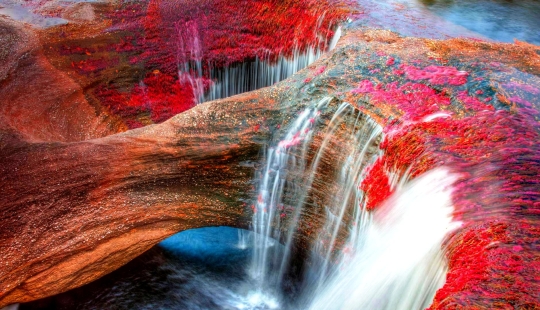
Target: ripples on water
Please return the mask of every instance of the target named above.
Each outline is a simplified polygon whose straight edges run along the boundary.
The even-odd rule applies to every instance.
[[[357,0],[363,11],[358,20],[355,24],[388,29],[406,36],[414,36],[438,39],[444,39],[452,37],[470,37],[505,42],[511,42],[515,39],[534,44],[540,44],[540,1],[534,0],[509,1],[505,0],[463,0],[459,1],[447,0]]]
[[[444,19],[455,23],[494,40],[505,42],[513,42],[514,38],[536,44],[540,44],[540,1],[534,0],[506,1],[508,0],[472,0],[458,1],[446,0],[442,1],[432,0],[421,0],[420,2],[429,10]]]

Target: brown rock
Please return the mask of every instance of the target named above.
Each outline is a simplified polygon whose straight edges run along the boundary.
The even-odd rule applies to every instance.
[[[125,130],[125,126],[109,116],[106,112],[90,105],[83,94],[81,87],[64,73],[54,68],[43,55],[41,47],[35,34],[20,23],[11,21],[6,18],[0,18],[0,40],[3,44],[0,50],[0,128],[8,128],[17,132],[29,141],[77,141],[101,137]]]
[[[9,130],[0,135],[0,265],[0,306],[42,298],[85,284],[117,268],[164,238],[178,231],[198,227],[223,225],[247,228],[252,215],[250,205],[254,195],[253,177],[260,151],[274,133],[279,135],[278,124],[283,129],[302,107],[325,96],[335,96],[331,106],[321,117],[326,123],[341,100],[355,103],[363,112],[382,122],[389,117],[400,117],[400,111],[358,99],[350,93],[368,73],[362,68],[386,62],[386,56],[376,56],[384,52],[405,61],[421,59],[426,66],[435,57],[442,62],[457,60],[465,51],[472,61],[495,59],[507,66],[538,72],[538,56],[534,47],[480,42],[459,39],[440,41],[400,37],[385,31],[366,30],[349,33],[332,54],[283,83],[267,89],[201,105],[164,123],[101,138],[74,143],[58,142],[29,143]],[[310,208],[300,217],[299,247],[306,248],[320,222],[321,209]],[[349,147],[340,140],[338,133],[325,157],[317,179],[324,180],[336,163],[337,150]],[[307,201],[325,200],[324,191],[333,191],[340,185],[322,181],[314,185],[315,191]],[[23,138],[38,140],[39,135],[21,127]],[[63,137],[58,132],[42,132],[43,140],[48,136]],[[315,137],[314,150],[321,143],[321,137]],[[313,74],[324,66],[323,73]],[[365,64],[368,57],[373,63]],[[502,57],[500,51],[509,53]],[[14,124],[9,127],[18,130]]]

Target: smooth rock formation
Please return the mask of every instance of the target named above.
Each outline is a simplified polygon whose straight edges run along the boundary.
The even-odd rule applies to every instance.
[[[67,75],[52,66],[44,55],[39,39],[36,33],[23,24],[5,19],[0,19],[0,28],[2,32],[0,40],[0,127],[19,132],[26,140],[39,141],[77,141],[106,136],[126,129],[126,127],[113,118],[100,107],[92,106],[86,99],[80,86]]]
[[[228,226],[248,228],[251,217],[250,203],[254,193],[253,178],[261,150],[279,126],[289,113],[296,113],[303,104],[291,106],[278,99],[283,95],[275,90],[266,90],[201,105],[164,123],[98,139],[74,143],[30,143],[11,137],[1,150],[1,180],[4,195],[0,198],[2,227],[0,231],[3,263],[0,279],[3,288],[1,304],[28,301],[44,297],[85,284],[119,267],[171,234],[186,229],[209,226]],[[336,101],[325,115],[328,121],[337,106]]]
[[[457,218],[463,222],[462,228],[446,243],[449,262],[447,283],[436,296],[433,308],[472,307],[539,307],[538,220],[540,189],[538,181],[540,149],[535,145],[539,138],[540,48],[525,43],[497,44],[475,40],[455,39],[443,41],[401,37],[389,31],[362,29],[349,31],[334,51],[288,80],[270,88],[200,105],[163,123],[97,139],[75,142],[45,142],[26,127],[6,126],[0,138],[0,263],[0,306],[46,297],[87,283],[117,268],[172,233],[191,228],[222,225],[247,228],[252,215],[250,206],[254,199],[254,185],[261,149],[282,131],[296,112],[326,96],[334,98],[330,107],[321,117],[326,122],[339,102],[348,102],[383,126],[385,136],[380,145],[373,145],[372,152],[381,151],[381,157],[367,173],[361,188],[373,201],[369,207],[375,209],[391,192],[387,171],[407,171],[414,177],[434,167],[449,166],[462,175],[453,198]],[[299,250],[308,246],[323,210],[311,209],[302,215],[298,237]],[[323,181],[325,173],[332,173],[331,153],[317,178]],[[320,183],[314,198],[335,185]],[[343,148],[337,135],[334,149]]]
[[[1,214],[2,226],[1,230],[2,266],[0,273],[1,305],[41,298],[87,283],[115,269],[175,232],[196,227],[223,225],[246,227],[250,214],[244,212],[247,207],[242,201],[249,198],[253,169],[249,166],[241,166],[242,162],[256,160],[263,137],[255,139],[264,134],[253,130],[261,115],[275,107],[269,100],[262,100],[250,105],[248,96],[243,102],[234,100],[202,106],[167,123],[101,139],[68,144],[64,143],[28,143],[14,138],[2,146],[1,157],[2,210]]]

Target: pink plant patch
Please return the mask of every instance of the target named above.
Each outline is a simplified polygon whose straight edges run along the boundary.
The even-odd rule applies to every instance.
[[[407,78],[414,81],[423,80],[428,80],[431,84],[438,85],[444,85],[448,84],[457,86],[465,84],[469,75],[469,73],[465,71],[458,71],[455,67],[445,66],[434,66],[434,65],[426,67],[423,69],[419,69],[413,66],[403,64],[399,67],[405,72]]]

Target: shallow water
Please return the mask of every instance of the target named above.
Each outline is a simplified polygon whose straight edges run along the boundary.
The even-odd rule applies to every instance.
[[[184,231],[165,240],[128,264],[108,275],[88,285],[42,300],[20,305],[19,310],[48,309],[127,309],[272,309],[277,307],[278,301],[269,296],[253,294],[251,283],[245,269],[251,257],[251,247],[243,246],[240,230],[228,227],[208,227],[199,229]],[[281,247],[276,241],[272,246]]]
[[[23,22],[34,26],[38,28],[46,28],[66,24],[67,20],[57,17],[52,17],[33,12],[31,7],[23,5],[18,1],[12,0],[0,0],[0,17],[5,16],[9,17],[11,19]]]
[[[363,9],[363,13],[358,18],[355,25],[364,25],[389,29],[407,36],[414,36],[441,39],[456,37],[467,37],[504,42],[512,42],[516,39],[534,44],[540,44],[540,1],[532,0],[515,1],[495,0],[465,0],[461,1],[443,0],[385,0],[381,1],[369,0],[359,0],[358,2]]]
[[[183,232],[171,237],[122,268],[86,286],[43,300],[21,305],[19,309],[278,309],[302,309],[301,305],[293,304],[300,284],[285,278],[286,294],[262,293],[253,289],[257,285],[248,274],[250,262],[254,250],[247,233],[228,227],[214,227]],[[464,36],[497,41],[510,42],[516,39],[540,45],[540,1],[522,1],[518,2],[494,0],[464,1],[432,1],[398,0],[377,2],[363,1],[366,6],[365,19],[356,20],[355,25],[383,25],[402,34],[438,38]],[[320,304],[335,304],[336,293],[331,292]],[[281,251],[281,245],[275,241],[266,243],[272,250]],[[342,279],[337,276],[333,281],[344,286],[349,286],[349,278]],[[356,269],[349,272],[362,272]],[[410,23],[411,15],[415,21]],[[345,303],[345,297],[339,301]],[[391,21],[386,20],[390,15]]]
[[[476,32],[493,40],[505,42],[512,42],[516,39],[535,44],[540,44],[540,1],[532,0],[509,1],[503,0],[473,0],[457,1],[447,0],[443,1],[431,0],[423,0],[419,1],[425,8],[446,20],[462,26],[472,31]]]

